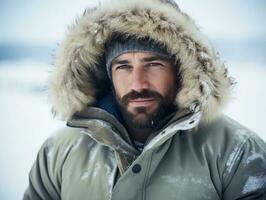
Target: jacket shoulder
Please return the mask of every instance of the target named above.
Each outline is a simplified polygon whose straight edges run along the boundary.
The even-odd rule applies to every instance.
[[[221,143],[225,139],[229,141],[233,141],[237,143],[245,143],[248,139],[262,141],[257,134],[248,128],[236,121],[229,117],[225,115],[221,115],[221,116],[211,123],[212,124],[204,125],[200,126],[197,132],[202,135],[203,131],[206,138],[207,136],[209,140],[219,140]]]
[[[57,168],[59,165],[63,165],[69,155],[73,152],[78,149],[82,149],[87,148],[88,143],[89,144],[93,144],[96,142],[90,138],[90,137],[86,135],[84,129],[80,128],[63,127],[54,132],[48,139],[44,142],[39,151],[38,156],[39,157],[43,159],[46,159],[50,162],[46,163],[49,164],[53,163],[57,165]]]
[[[84,140],[89,143],[94,143],[94,139],[93,141],[89,136],[87,136],[83,128],[76,128],[68,127],[64,127],[60,129],[59,129],[56,131],[44,142],[43,147],[49,147],[53,146],[53,148],[63,149],[73,147],[80,143]]]
[[[23,199],[25,200],[32,199],[60,199],[61,193],[61,186],[63,178],[64,177],[63,172],[65,168],[66,163],[72,162],[77,164],[76,160],[81,157],[84,153],[89,151],[88,146],[92,146],[96,143],[90,137],[83,133],[83,129],[65,127],[60,129],[54,133],[44,142],[39,151],[36,159],[30,172],[29,182],[29,186],[25,192]]]
[[[254,194],[254,197],[265,197],[266,185],[266,144],[258,135],[244,126],[232,119],[224,115],[216,119],[213,123],[206,126],[202,126],[198,130],[199,135],[195,138],[201,142],[199,146],[204,147],[204,152],[209,152],[208,160],[214,159],[213,162],[217,164],[215,168],[217,168],[220,179],[223,189],[223,199],[236,199],[245,196],[250,197]]]
[[[200,127],[195,134],[195,139],[199,145],[197,146],[206,146],[209,150],[213,150],[223,163],[224,166],[230,168],[232,167],[233,163],[236,163],[237,159],[249,159],[248,157],[254,155],[252,154],[260,155],[260,157],[265,157],[265,166],[266,164],[266,144],[256,133],[227,116],[223,115],[218,118],[211,124]]]
[[[86,134],[84,129],[82,128],[81,128],[64,127],[54,132],[44,143],[41,148],[39,152],[39,154],[43,155],[42,157],[49,160],[49,162],[53,166],[57,166],[56,168],[60,168],[64,165],[67,160],[72,159],[73,155],[76,157],[84,152],[88,152],[90,150],[87,148],[93,147],[97,143]]]

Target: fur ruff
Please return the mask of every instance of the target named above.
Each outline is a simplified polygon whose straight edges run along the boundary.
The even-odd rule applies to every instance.
[[[176,102],[179,108],[189,108],[196,103],[199,105],[202,112],[202,121],[207,122],[214,119],[230,97],[232,81],[228,75],[225,67],[210,44],[200,32],[195,23],[170,0],[115,0],[110,3],[86,10],[83,16],[77,20],[75,24],[71,26],[65,38],[58,49],[55,62],[55,68],[51,75],[49,82],[50,93],[49,93],[54,113],[61,118],[65,120],[70,119],[75,112],[81,111],[89,105],[93,105],[101,95],[105,92],[104,88],[110,84],[105,69],[105,65],[103,60],[104,46],[106,42],[110,39],[113,33],[122,33],[126,35],[132,35],[136,37],[148,37],[165,45],[169,52],[181,61],[180,72],[182,82],[182,86],[176,97]]]

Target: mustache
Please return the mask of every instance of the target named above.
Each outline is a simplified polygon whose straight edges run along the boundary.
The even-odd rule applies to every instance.
[[[139,92],[132,90],[134,91],[132,91],[125,95],[121,98],[121,102],[125,105],[127,105],[129,101],[129,100],[133,100],[139,98],[148,98],[163,99],[163,96],[158,93],[154,91],[148,90],[143,90]]]

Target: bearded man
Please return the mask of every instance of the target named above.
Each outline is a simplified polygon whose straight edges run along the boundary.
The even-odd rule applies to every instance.
[[[227,71],[215,52],[188,15],[184,14],[172,0],[113,0],[112,4],[100,5],[92,9],[88,9],[70,30],[58,50],[55,67],[50,80],[50,94],[55,114],[66,120],[68,125],[46,141],[41,148],[30,174],[30,184],[24,195],[24,200],[37,199],[65,200],[82,199],[111,199],[115,200],[136,199],[158,200],[165,199],[205,200],[266,199],[266,145],[256,134],[221,113],[221,109],[230,98],[232,79],[227,75]]]

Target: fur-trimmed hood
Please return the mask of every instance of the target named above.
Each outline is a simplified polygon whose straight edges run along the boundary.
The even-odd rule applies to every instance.
[[[70,119],[75,112],[81,111],[89,105],[93,105],[99,100],[98,98],[105,93],[110,83],[107,76],[104,58],[104,47],[106,43],[114,33],[120,33],[141,38],[148,37],[164,45],[170,53],[180,60],[181,64],[179,71],[181,75],[182,86],[176,97],[176,102],[179,108],[189,108],[196,103],[202,112],[202,121],[207,121],[212,120],[226,103],[230,96],[232,82],[223,63],[219,59],[216,53],[210,44],[200,32],[196,25],[186,14],[181,11],[175,3],[170,0],[114,0],[108,3],[86,10],[83,16],[77,20],[75,24],[71,26],[65,38],[58,49],[55,62],[55,68],[51,75],[49,84],[50,96],[54,113],[60,117],[66,120]]]

